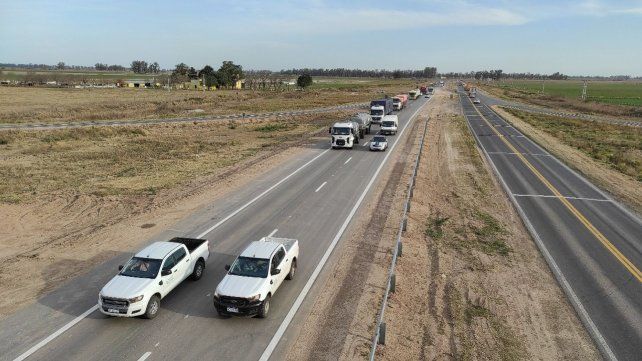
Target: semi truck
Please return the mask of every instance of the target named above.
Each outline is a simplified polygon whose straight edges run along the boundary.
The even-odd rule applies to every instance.
[[[284,281],[293,279],[297,269],[297,262],[299,255],[299,247],[298,240],[293,239],[270,237],[265,237],[257,241],[250,243],[231,265],[225,265],[227,273],[216,288],[213,298],[214,307],[219,315],[256,316],[263,319],[269,315],[271,299]]]
[[[411,100],[413,100],[417,99],[420,95],[420,93],[419,89],[414,89],[416,90],[411,90],[408,95]]]
[[[427,93],[427,87],[425,86],[421,86],[420,89],[420,91],[422,95],[426,95]]]
[[[359,144],[359,134],[360,128],[358,123],[350,121],[345,122],[337,122],[328,130],[331,135],[331,145],[333,149],[338,148],[353,148],[354,144]]]
[[[209,241],[202,239],[180,238],[174,238],[166,242],[155,242],[137,253],[123,266],[119,266],[119,273],[104,286],[99,293],[98,302],[99,309],[104,315],[123,317],[135,317],[140,316],[150,319],[156,317],[160,309],[160,301],[179,284],[186,279],[198,280],[202,277],[209,254]]]
[[[408,100],[408,95],[406,94],[399,94],[393,97],[393,106],[394,110],[400,110],[404,108],[407,104]]]
[[[371,101],[370,108],[371,112],[370,113],[372,117],[372,123],[379,124],[381,123],[381,119],[386,115],[390,114],[393,110],[393,102],[392,98],[384,98],[380,99]]]
[[[370,134],[371,130],[372,118],[370,114],[364,113],[358,113],[349,118],[349,122],[356,122],[359,126],[359,138],[362,139],[365,137],[365,134]]]

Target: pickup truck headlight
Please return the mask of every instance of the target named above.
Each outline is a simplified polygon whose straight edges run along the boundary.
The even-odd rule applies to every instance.
[[[131,298],[127,300],[131,303],[135,303],[141,301],[144,297],[144,295],[142,295],[132,298]]]
[[[258,294],[254,296],[248,298],[248,301],[252,302],[259,301],[260,299],[260,294]]]

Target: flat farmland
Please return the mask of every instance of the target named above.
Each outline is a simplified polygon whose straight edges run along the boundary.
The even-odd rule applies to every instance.
[[[33,87],[0,87],[0,123],[49,123],[94,120],[143,119],[180,117],[197,112],[200,115],[219,115],[245,113],[254,113],[303,109],[352,103],[365,102],[387,94],[392,95],[402,92],[406,92],[416,86],[416,82],[411,80],[368,79],[348,80],[314,78],[319,81],[306,91],[294,90],[282,91],[223,90],[209,91],[183,90],[139,89],[130,88],[96,89],[41,88]]]
[[[588,101],[593,101],[611,104],[638,106],[642,105],[642,81],[589,81],[587,88]],[[580,99],[582,93],[583,81],[560,81],[548,80],[543,82],[535,80],[506,80],[497,85],[501,88],[506,88],[531,93],[575,99]],[[542,93],[542,86],[544,86],[544,90]]]

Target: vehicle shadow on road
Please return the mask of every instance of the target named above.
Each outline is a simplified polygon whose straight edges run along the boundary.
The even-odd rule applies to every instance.
[[[45,295],[38,299],[38,303],[54,310],[74,316],[79,316],[95,305],[96,305],[99,291],[118,271],[118,265],[123,264],[133,255],[131,253],[112,251],[106,251],[86,260],[70,259],[63,259],[54,263],[42,272],[42,279],[46,282],[38,294]],[[70,270],[68,269],[88,270],[70,279],[58,287],[52,286],[57,283],[56,275],[61,273],[57,270]],[[91,318],[102,318],[101,313],[95,312],[87,317]]]
[[[217,318],[226,318],[218,315],[215,310],[213,304],[213,295],[217,286],[226,274],[225,266],[230,264],[235,260],[236,255],[211,251],[204,274],[200,280],[194,281],[189,278],[179,285],[168,295],[161,302],[161,312],[166,310],[190,317]]]

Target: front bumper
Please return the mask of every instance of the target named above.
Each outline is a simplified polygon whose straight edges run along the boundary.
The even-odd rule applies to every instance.
[[[136,317],[145,313],[147,299],[145,298],[139,302],[131,303],[124,299],[104,297],[99,297],[98,304],[100,312],[108,316],[121,317]]]
[[[221,297],[214,296],[213,299],[214,306],[219,314],[227,314],[237,316],[254,316],[258,314],[262,303],[262,301],[257,301],[251,302],[246,300],[242,298],[228,297],[225,296]],[[238,311],[230,311],[230,307],[231,309],[235,309]]]

